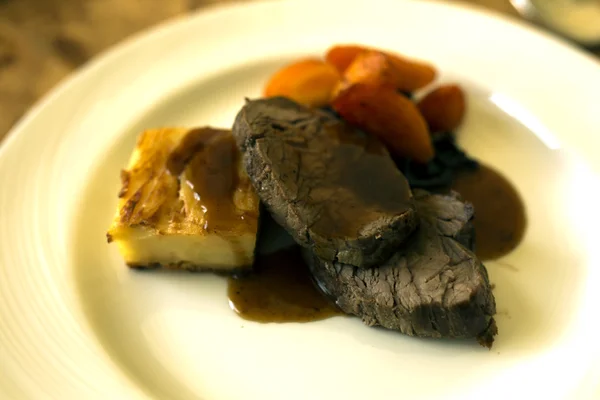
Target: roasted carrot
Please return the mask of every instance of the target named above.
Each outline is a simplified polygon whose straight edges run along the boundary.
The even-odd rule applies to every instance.
[[[331,98],[332,91],[340,81],[340,76],[335,67],[321,60],[309,58],[301,60],[286,66],[275,73],[270,79],[264,89],[264,94],[266,97],[283,96],[287,97],[301,104],[311,107],[320,107],[328,104]]]
[[[350,84],[355,83],[370,83],[385,86],[391,86],[398,90],[406,91],[410,92],[421,88],[432,82],[435,77],[435,70],[424,64],[419,64],[401,59],[378,51],[366,51],[359,54],[353,61],[346,70],[343,77],[344,81]]]
[[[409,99],[398,93],[394,88],[370,84],[360,83],[350,86],[339,93],[332,103],[333,107],[347,122],[360,128],[378,137],[388,148],[392,154],[409,158],[426,164],[434,155],[434,151],[427,125],[418,109]]]
[[[339,45],[331,48],[326,52],[325,60],[336,68],[340,73],[344,73],[348,66],[350,65],[357,55],[368,49],[364,46],[354,45]]]
[[[420,111],[427,123],[432,133],[445,132],[452,132],[460,125],[464,117],[466,108],[464,91],[457,85],[442,85],[428,93],[424,98],[419,101],[417,105]]]
[[[346,46],[335,46],[328,51],[325,58],[327,62],[335,66],[349,83],[366,82],[370,83],[383,81],[387,84],[394,82],[399,90],[412,91],[422,88],[435,80],[437,73],[436,69],[430,64],[406,58],[395,54],[357,45],[350,45]]]

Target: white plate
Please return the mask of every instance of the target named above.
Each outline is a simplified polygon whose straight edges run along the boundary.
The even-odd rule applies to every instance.
[[[505,398],[584,399],[600,395],[600,345],[597,307],[600,303],[600,266],[597,239],[600,158],[600,64],[562,42],[510,20],[468,8],[437,3],[396,1],[339,3],[314,1],[255,3],[220,9],[168,23],[123,44],[93,62],[54,91],[16,127],[0,152],[0,399],[112,399],[135,398],[188,399],[270,399]],[[241,320],[228,308],[224,280],[210,275],[129,272],[114,247],[106,244],[104,235],[116,203],[119,174],[141,129],[163,125],[229,125],[245,96],[257,96],[264,80],[280,65],[302,55],[318,54],[335,42],[363,42],[433,61],[444,73],[441,79],[458,81],[469,90],[469,115],[460,133],[460,141],[473,154],[505,173],[516,184],[526,203],[529,224],[524,241],[511,255],[487,264],[497,299],[499,334],[491,352],[467,342],[422,340],[363,326],[358,319],[340,317],[309,324],[259,324]]]

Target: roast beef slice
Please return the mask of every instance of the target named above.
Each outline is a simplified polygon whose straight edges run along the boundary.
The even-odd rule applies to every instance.
[[[233,133],[243,156],[244,165],[262,201],[277,222],[287,230],[298,244],[311,250],[316,256],[330,262],[334,261],[358,267],[369,267],[387,260],[395,250],[415,229],[418,223],[410,189],[406,179],[396,167],[384,146],[375,138],[365,134],[327,113],[306,108],[290,100],[279,97],[248,101],[238,114],[233,127]]]
[[[472,206],[461,202],[456,192],[449,195],[433,195],[420,190],[415,190],[415,203],[421,224],[409,241],[403,244],[390,259],[377,268],[360,269],[341,262],[333,262],[321,259],[315,254],[305,251],[305,255],[315,279],[323,291],[332,298],[344,312],[358,316],[369,326],[381,326],[410,335],[423,337],[476,338],[484,345],[490,347],[497,330],[493,317],[495,313],[495,303],[485,267],[467,247],[473,244],[473,229],[471,223],[473,212]]]

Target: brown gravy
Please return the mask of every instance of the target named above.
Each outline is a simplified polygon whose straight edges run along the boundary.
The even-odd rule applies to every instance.
[[[190,131],[170,156],[167,167],[172,175],[180,175],[180,185],[187,185],[197,205],[194,209],[202,210],[201,223],[207,231],[225,232],[238,231],[256,232],[257,213],[242,212],[234,203],[236,190],[240,190],[244,193],[252,193],[249,180],[246,176],[241,177],[239,166],[240,162],[238,153],[232,133],[227,130],[208,128],[198,128]]]
[[[524,235],[526,224],[525,208],[522,200],[513,185],[501,174],[488,166],[481,165],[478,170],[461,173],[451,187],[461,194],[463,199],[473,204],[475,211],[474,225],[475,229],[475,247],[477,256],[483,261],[500,258],[513,250],[520,242]]]
[[[314,284],[308,268],[302,259],[299,247],[296,246],[267,255],[257,255],[253,272],[248,275],[229,278],[228,287],[228,296],[232,307],[243,319],[261,322],[307,322],[320,320],[342,314],[332,302],[325,297]],[[498,258],[510,252],[518,245],[524,234],[526,223],[526,217],[523,202],[512,184],[500,174],[489,167],[482,165],[477,171],[465,172],[458,176],[451,188],[462,194],[464,199],[474,205],[476,216],[474,221],[476,233],[476,253],[483,261]]]
[[[262,322],[307,322],[325,319],[342,313],[314,286],[309,270],[302,258],[299,247],[295,246],[266,255],[258,255],[255,262],[254,272],[243,276],[229,278],[228,287],[228,295],[232,308],[244,319]]]

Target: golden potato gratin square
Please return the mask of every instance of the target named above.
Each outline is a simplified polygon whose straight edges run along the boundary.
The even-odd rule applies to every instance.
[[[112,224],[107,234],[108,242],[116,243],[128,266],[139,268],[162,267],[176,269],[201,270],[233,270],[252,267],[258,226],[259,199],[241,163],[241,159],[230,131],[205,127],[197,129],[172,128],[148,130],[141,134],[126,169],[122,171],[118,208]]]

